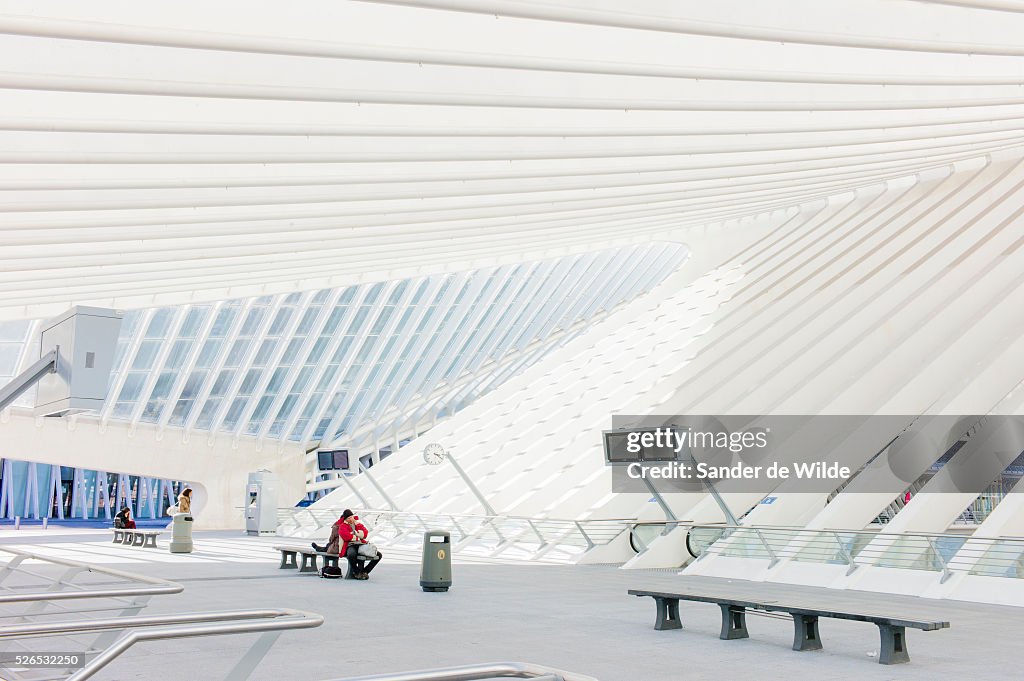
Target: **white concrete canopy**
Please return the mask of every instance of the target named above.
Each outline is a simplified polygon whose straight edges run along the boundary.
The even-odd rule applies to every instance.
[[[137,308],[320,288],[536,259],[657,238],[684,226],[791,205],[1021,144],[1024,15],[978,4],[846,0],[823,7],[811,0],[623,3],[428,0],[340,2],[309,0],[284,17],[274,2],[175,3],[111,1],[86,5],[5,0],[0,8],[0,318],[42,317],[77,302]]]

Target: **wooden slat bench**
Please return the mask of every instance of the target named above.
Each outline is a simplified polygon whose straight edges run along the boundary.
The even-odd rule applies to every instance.
[[[317,560],[319,556],[323,558],[325,567],[330,566],[339,567],[339,555],[315,551],[310,547],[290,547],[276,546],[275,549],[281,553],[281,561],[278,569],[299,568],[298,573],[319,573]],[[298,566],[297,559],[298,554],[302,556],[302,566]]]
[[[112,528],[113,536],[113,543],[119,543],[123,545],[148,548],[158,548],[156,541],[157,537],[164,532],[157,530],[150,530],[128,529]]]
[[[948,628],[950,623],[946,621],[908,617],[897,613],[898,606],[891,607],[892,612],[877,612],[866,606],[862,608],[833,602],[809,589],[804,596],[786,598],[786,594],[772,593],[761,598],[740,594],[731,594],[719,585],[706,586],[696,583],[682,588],[646,590],[632,589],[628,591],[630,595],[653,598],[657,607],[655,630],[682,629],[678,606],[680,600],[719,604],[722,614],[720,639],[729,640],[748,638],[745,616],[747,610],[781,612],[791,615],[794,623],[794,650],[803,651],[821,650],[822,646],[818,630],[818,621],[821,617],[869,622],[878,626],[881,640],[879,663],[888,665],[909,662],[905,631],[907,627],[928,631]]]

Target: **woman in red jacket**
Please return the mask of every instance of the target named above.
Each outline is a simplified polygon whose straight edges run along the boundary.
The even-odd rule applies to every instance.
[[[375,557],[364,567],[362,557],[358,555],[359,545],[367,543],[368,530],[350,509],[345,509],[341,517],[332,527],[332,532],[327,546],[321,547],[314,543],[312,545],[315,550],[343,556],[348,560],[349,568],[346,578],[363,580],[368,579],[369,574],[382,558],[382,554],[378,551]]]

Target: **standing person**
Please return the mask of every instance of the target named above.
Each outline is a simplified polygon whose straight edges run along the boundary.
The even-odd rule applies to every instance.
[[[186,487],[181,493],[178,498],[178,513],[190,514],[191,498],[192,492],[191,488]]]
[[[125,505],[115,516],[113,520],[113,526],[117,529],[136,529],[136,523],[131,517],[131,512],[129,507]]]

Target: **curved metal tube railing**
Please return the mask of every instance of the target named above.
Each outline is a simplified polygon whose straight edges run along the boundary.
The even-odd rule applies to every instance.
[[[21,603],[77,599],[116,598],[174,594],[183,592],[184,586],[171,581],[89,564],[78,561],[47,556],[12,548],[0,546],[0,552],[14,556],[9,562],[0,565],[0,592],[0,604]],[[12,573],[22,573],[51,583],[51,589],[42,591],[18,592],[3,585],[3,581]],[[69,579],[82,572],[100,574],[131,582],[134,586],[85,585],[72,583]],[[26,568],[22,564],[29,560],[69,568],[57,579]],[[54,590],[55,584],[67,590]]]
[[[231,681],[235,679],[246,679],[281,632],[297,629],[310,629],[324,625],[323,615],[290,608],[257,610],[242,610],[219,612],[199,612],[181,615],[171,615],[135,619],[146,623],[127,626],[142,627],[156,627],[152,629],[135,629],[128,631],[110,646],[95,656],[87,665],[70,676],[66,681],[84,681],[93,677],[101,670],[112,663],[123,653],[137,643],[203,636],[221,636],[227,634],[272,634],[273,638],[266,640],[258,640],[226,678]],[[67,623],[77,629],[81,623]],[[38,633],[34,636],[50,635]],[[70,632],[49,632],[55,634]]]
[[[220,611],[196,613],[184,613],[169,615],[126,617],[12,625],[0,627],[0,639],[45,636],[54,636],[78,633],[111,630],[117,630],[158,626],[227,621],[254,620],[287,616],[302,612],[282,609],[262,609],[241,611]]]
[[[510,662],[483,664],[404,672],[338,679],[333,681],[480,681],[509,678],[530,679],[537,681],[598,681],[593,677],[528,663]]]
[[[41,637],[66,637],[70,641],[83,634],[97,634],[95,641],[82,647],[95,656],[85,666],[66,677],[66,681],[80,681],[90,678],[138,642],[216,635],[255,633],[262,634],[228,674],[225,681],[242,681],[247,678],[281,633],[286,630],[319,627],[325,619],[320,615],[293,609],[261,609],[141,616],[136,614],[153,595],[181,593],[185,588],[180,584],[162,579],[1,546],[0,554],[5,553],[13,557],[0,567],[0,605],[26,604],[29,609],[0,616],[21,619],[20,623],[0,626],[0,643],[24,646],[23,640]],[[55,601],[109,599],[120,603],[121,616],[98,619],[80,619],[43,622],[29,619],[44,616],[91,613],[110,608],[72,609],[61,607]],[[81,584],[72,582],[77,576],[90,573],[125,581],[130,584],[111,584],[108,579],[99,584]],[[28,576],[34,583],[20,590],[3,583],[14,575]],[[34,561],[66,569],[49,574],[25,565]],[[47,585],[41,592],[35,582],[40,581]],[[44,611],[52,604],[56,611]]]

